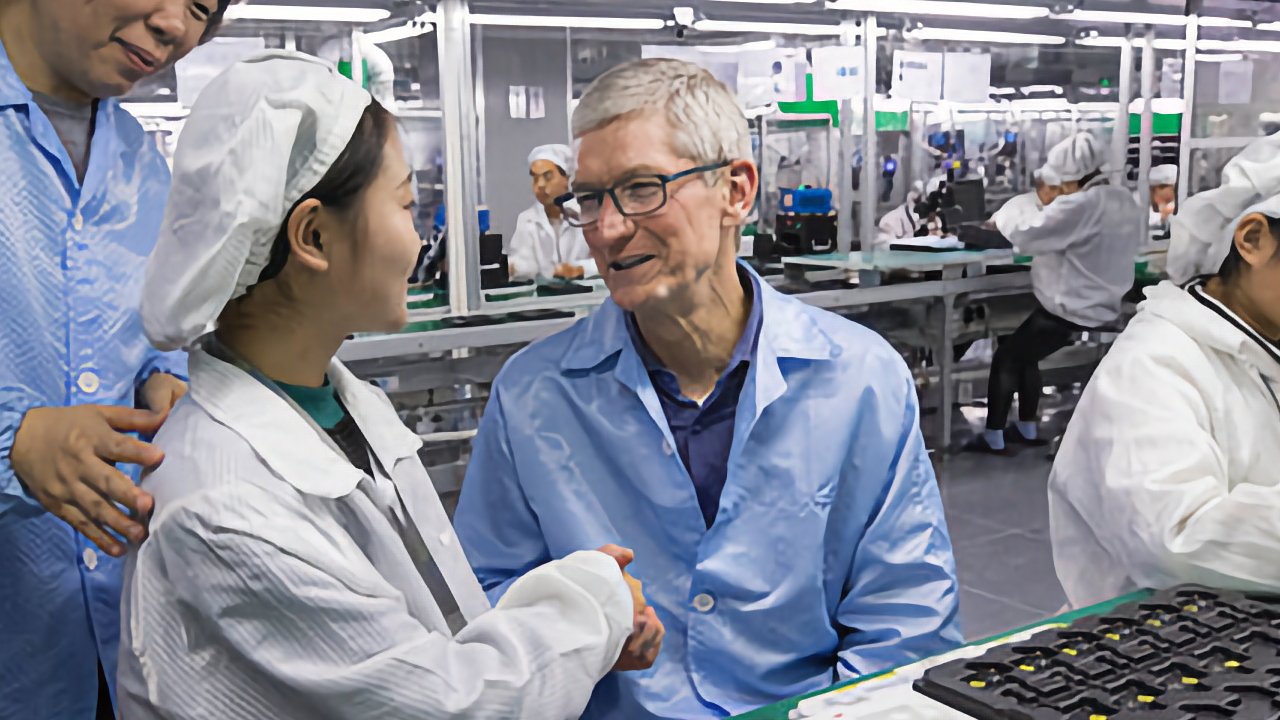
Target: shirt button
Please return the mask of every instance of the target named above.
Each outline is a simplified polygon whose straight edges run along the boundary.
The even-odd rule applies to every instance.
[[[85,371],[78,376],[77,385],[81,391],[87,394],[91,394],[97,391],[100,386],[100,379],[93,371]]]
[[[710,594],[702,593],[694,597],[693,602],[693,606],[699,613],[709,613],[715,608],[715,600]]]
[[[453,541],[454,533],[451,529],[441,533],[439,538],[440,545],[446,548],[450,547]]]
[[[80,231],[83,229],[84,223],[83,217],[81,213],[77,212],[73,219],[72,224],[76,231]]]
[[[82,559],[85,566],[90,572],[96,569],[98,562],[98,555],[92,548],[86,548],[82,554]]]

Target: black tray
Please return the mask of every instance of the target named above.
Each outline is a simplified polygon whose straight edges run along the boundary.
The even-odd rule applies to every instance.
[[[1280,720],[1280,597],[1237,593],[1187,585],[1158,593],[1148,600],[1126,604],[1105,615],[1080,620],[1069,628],[1044,631],[1021,643],[997,647],[978,658],[962,659],[931,669],[913,685],[918,692],[980,720]]]

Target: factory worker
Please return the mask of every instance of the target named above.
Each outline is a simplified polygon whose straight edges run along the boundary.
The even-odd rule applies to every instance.
[[[532,279],[536,277],[578,279],[597,275],[596,265],[584,240],[581,229],[566,223],[555,200],[568,191],[574,151],[566,145],[544,145],[536,148],[528,155],[529,170],[536,202],[518,216],[516,229],[511,239],[508,254],[510,277],[515,280]]]
[[[1257,141],[1224,167],[1222,187],[1190,198],[1174,218],[1170,258],[1171,281],[1149,289],[1145,303],[1098,368],[1074,415],[1052,473],[1050,483],[1051,532],[1057,573],[1073,605],[1084,606],[1140,588],[1164,588],[1185,583],[1251,591],[1280,592],[1280,399],[1280,149],[1280,134]]]
[[[579,716],[596,681],[614,665],[644,606],[636,584],[619,571],[630,551],[582,552],[528,574],[493,610],[471,571],[418,455],[422,441],[402,424],[385,394],[351,374],[333,355],[350,333],[395,331],[406,323],[407,280],[420,244],[413,225],[411,175],[392,116],[333,66],[297,53],[274,51],[237,64],[209,84],[192,109],[175,160],[173,194],[144,288],[142,315],[148,335],[159,347],[190,347],[191,390],[156,438],[167,459],[143,484],[156,498],[150,538],[129,558],[122,607],[120,687],[123,716],[131,720],[205,718],[513,718],[562,720]],[[651,632],[649,651],[661,640]]]
[[[917,208],[920,203],[924,202],[934,193],[938,191],[945,180],[945,176],[938,176],[930,180],[927,188],[919,181],[914,183],[903,204],[886,214],[879,223],[875,249],[888,250],[893,241],[915,237],[920,234],[919,230],[922,220],[917,213]],[[932,214],[928,219],[928,235],[941,235],[941,224]]]
[[[6,183],[0,198],[0,455],[0,671],[0,718],[71,720],[114,717],[111,699],[117,653],[120,580],[125,541],[141,541],[146,529],[128,515],[148,512],[152,499],[134,486],[141,466],[158,464],[163,453],[133,437],[153,434],[185,389],[185,355],[155,352],[146,341],[137,313],[145,261],[155,242],[169,184],[167,162],[137,122],[117,101],[139,81],[163,74],[219,28],[227,0],[0,0],[0,164]]]
[[[1149,176],[1150,194],[1149,225],[1152,230],[1162,235],[1169,230],[1169,219],[1176,210],[1178,166],[1170,164],[1153,167],[1150,171]]]
[[[1010,452],[1006,444],[1045,445],[1038,435],[1038,407],[1043,384],[1038,363],[1071,343],[1076,333],[1111,323],[1120,316],[1123,296],[1133,287],[1135,259],[1143,239],[1136,231],[1138,208],[1127,189],[1111,184],[1104,172],[1106,146],[1089,133],[1079,133],[1058,144],[1049,153],[1048,166],[1061,182],[1061,195],[1041,212],[1007,224],[1006,238],[1021,252],[1034,257],[1031,272],[1036,305],[1029,318],[1011,335],[1000,339],[993,358],[988,390],[988,415],[986,427],[969,449],[998,455]],[[1013,428],[1006,428],[1016,393],[1019,401],[1019,420]]]
[[[678,60],[650,59],[621,64],[596,80],[583,96],[571,123],[580,145],[570,210],[597,259],[612,298],[572,328],[531,345],[512,359],[496,380],[476,438],[455,521],[467,555],[491,598],[502,598],[527,571],[585,548],[613,542],[636,549],[634,569],[667,631],[663,653],[649,673],[612,675],[601,682],[584,718],[719,718],[947,650],[959,642],[956,572],[935,478],[920,431],[915,385],[900,356],[877,333],[778,293],[735,258],[740,224],[753,208],[758,180],[746,120],[732,93],[706,70]]]
[[[1061,192],[1062,181],[1053,169],[1047,166],[1033,172],[1034,189],[1029,192],[1016,196],[1004,204],[991,218],[991,222],[998,231],[1007,238],[1017,226],[1030,224],[1048,206],[1056,199]]]

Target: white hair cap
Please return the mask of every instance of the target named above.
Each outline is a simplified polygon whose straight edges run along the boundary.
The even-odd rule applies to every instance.
[[[1033,176],[1036,181],[1051,187],[1060,187],[1063,182],[1060,175],[1047,165],[1033,172]]]
[[[198,97],[187,119],[174,161],[172,185],[158,242],[148,265],[140,313],[150,341],[163,351],[187,346],[210,330],[225,306],[255,284],[268,261],[274,240],[290,209],[321,180],[352,139],[359,121],[372,99],[368,93],[322,60],[295,52],[273,50],[235,64],[212,81]]]
[[[528,165],[532,166],[535,161],[543,160],[551,162],[564,171],[566,175],[572,175],[574,168],[574,152],[569,146],[562,144],[548,144],[535,147],[528,156]]]
[[[1179,171],[1177,165],[1169,164],[1152,167],[1149,174],[1149,185],[1152,187],[1173,185],[1177,185]]]
[[[1081,132],[1066,139],[1053,148],[1048,155],[1047,165],[1057,174],[1062,182],[1078,182],[1087,176],[1101,169],[1105,163],[1105,147],[1096,137],[1086,132]]]
[[[1239,221],[1249,214],[1260,213],[1273,218],[1280,217],[1280,133],[1256,141],[1229,162],[1224,168],[1220,187],[1194,196],[1186,201],[1172,219],[1172,236],[1168,259],[1168,271],[1172,280],[1181,284],[1200,276],[1217,273],[1230,253]]]

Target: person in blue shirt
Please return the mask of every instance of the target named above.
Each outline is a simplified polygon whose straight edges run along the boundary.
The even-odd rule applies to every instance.
[[[0,263],[6,277],[0,285],[0,549],[0,719],[84,720],[113,716],[109,690],[115,677],[122,564],[116,558],[146,535],[139,518],[151,510],[151,498],[134,486],[140,467],[159,464],[163,453],[132,435],[152,435],[184,392],[185,356],[157,353],[147,342],[137,313],[146,261],[157,238],[169,186],[168,165],[138,124],[115,100],[142,79],[169,68],[215,30],[228,3],[219,0],[0,0],[0,164],[7,184],[0,198]]]
[[[612,298],[573,327],[518,352],[496,379],[474,446],[454,523],[469,560],[490,597],[499,598],[514,579],[549,560],[614,541],[636,549],[635,570],[666,633],[663,649],[651,671],[607,676],[598,686],[585,718],[719,718],[944,651],[960,644],[955,566],[936,481],[919,428],[918,404],[911,373],[887,342],[866,328],[778,293],[736,259],[741,224],[752,209],[758,183],[746,121],[732,94],[708,73],[686,62],[651,59],[624,64],[603,75],[587,90],[573,116],[573,132],[580,145],[571,197],[562,200],[568,220],[581,226]]]

